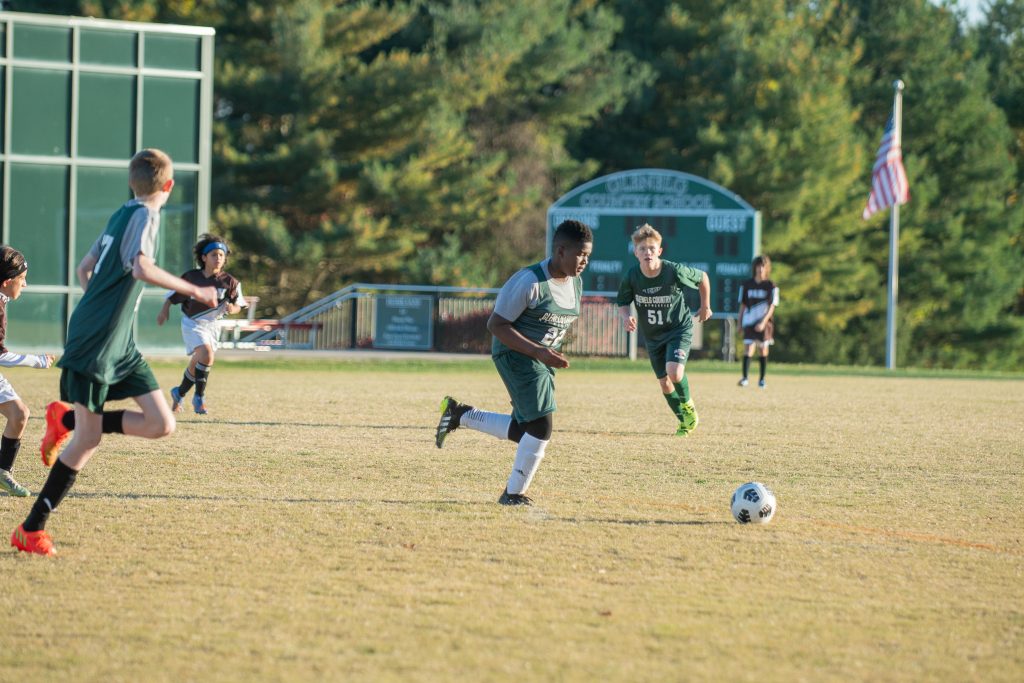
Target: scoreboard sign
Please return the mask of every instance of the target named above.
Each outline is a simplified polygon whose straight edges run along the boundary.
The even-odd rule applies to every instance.
[[[632,252],[631,234],[640,224],[649,223],[663,236],[663,258],[695,267],[708,273],[712,289],[712,308],[717,318],[736,318],[738,310],[737,298],[740,283],[750,276],[750,263],[760,248],[760,213],[734,193],[708,180],[682,172],[660,169],[640,169],[610,174],[576,187],[556,201],[548,210],[548,254],[551,250],[551,239],[556,226],[566,219],[580,220],[591,227],[594,233],[593,253],[584,276],[584,291],[615,294],[626,270],[637,262]],[[698,307],[699,298],[696,291],[687,291],[687,300],[693,310]]]

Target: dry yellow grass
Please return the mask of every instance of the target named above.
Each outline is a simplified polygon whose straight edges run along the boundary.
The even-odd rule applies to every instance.
[[[210,381],[210,417],[184,415],[174,436],[158,442],[110,436],[48,525],[61,553],[55,560],[0,552],[5,588],[0,602],[0,680],[415,680],[712,680],[1015,681],[1024,678],[1024,550],[1021,514],[1024,491],[1024,381],[772,375],[768,390],[738,389],[733,375],[693,369],[691,381],[702,422],[694,436],[682,440],[645,364],[632,371],[572,368],[559,374],[555,435],[533,487],[534,509],[507,509],[496,505],[513,457],[513,445],[460,429],[440,452],[432,444],[438,400],[445,392],[494,411],[508,406],[502,385],[488,363],[447,367],[392,365],[340,368],[304,363],[290,370],[219,363]],[[755,478],[777,492],[780,512],[768,527],[739,526],[729,516],[728,499],[734,487]],[[37,416],[56,388],[57,374],[17,369],[6,373]],[[43,421],[33,416],[15,474],[35,492],[46,477],[35,450]],[[21,521],[33,499],[0,498],[4,533]],[[157,374],[168,385],[180,375],[178,365],[162,365]]]

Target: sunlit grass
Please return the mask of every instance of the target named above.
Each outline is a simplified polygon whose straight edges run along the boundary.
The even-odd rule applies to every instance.
[[[691,382],[702,421],[695,435],[682,439],[647,367],[580,362],[559,375],[555,434],[531,492],[537,506],[511,510],[495,505],[511,465],[514,445],[460,429],[440,452],[432,446],[437,404],[445,392],[490,410],[506,410],[508,397],[488,362],[450,364],[292,364],[286,368],[220,362],[210,378],[210,416],[183,415],[174,436],[157,442],[109,436],[48,525],[61,554],[54,560],[1,552],[5,580],[0,679],[149,680],[1019,680],[1024,674],[1024,549],[1020,522],[1024,436],[1024,380],[845,376],[773,372],[768,390],[736,388],[734,374],[693,370]],[[34,411],[15,473],[36,492],[46,477],[36,452],[44,404],[56,391],[57,373],[16,369],[5,373]],[[736,485],[755,478],[776,490],[780,511],[768,527],[739,526],[729,516],[728,499]],[[0,498],[5,528],[14,529],[34,499]],[[157,375],[169,386],[181,373],[178,365],[160,363]]]

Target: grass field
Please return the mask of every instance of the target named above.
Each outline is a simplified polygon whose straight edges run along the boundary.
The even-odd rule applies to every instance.
[[[110,435],[48,525],[61,555],[52,559],[0,552],[5,587],[0,602],[0,680],[151,681],[215,680],[902,681],[1018,681],[1024,679],[1024,378],[879,377],[773,370],[768,390],[737,388],[734,374],[690,368],[701,424],[691,438],[672,437],[675,424],[646,365],[579,363],[559,374],[555,434],[532,489],[534,508],[498,507],[515,446],[460,429],[440,452],[432,445],[438,402],[445,392],[492,411],[508,408],[504,389],[489,363],[300,364],[218,364],[210,380],[211,416],[182,415],[175,435],[157,442]],[[44,404],[56,392],[57,371],[5,371],[33,412],[15,475],[35,492],[46,478],[37,453]],[[727,510],[733,488],[755,478],[776,490],[780,511],[766,527],[738,526]],[[3,528],[8,535],[35,499],[0,498]],[[177,380],[179,364],[155,366],[166,386]]]

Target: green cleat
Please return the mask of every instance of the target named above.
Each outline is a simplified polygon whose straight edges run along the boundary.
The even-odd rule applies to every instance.
[[[679,425],[676,432],[676,436],[686,436],[696,428],[699,422],[698,414],[692,399],[680,405],[681,417]]]
[[[8,495],[16,497],[29,497],[30,491],[16,481],[8,470],[0,469],[0,490],[5,491]]]
[[[469,410],[469,406],[460,403],[450,396],[445,396],[442,400],[440,406],[440,419],[436,428],[435,437],[435,444],[437,448],[442,448],[445,440],[448,434],[457,429],[460,425],[460,419],[463,414]]]

